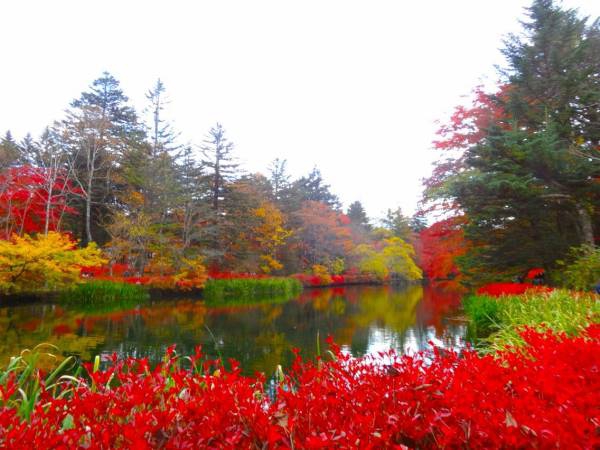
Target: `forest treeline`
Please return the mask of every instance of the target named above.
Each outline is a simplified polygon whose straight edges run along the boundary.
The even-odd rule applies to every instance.
[[[246,172],[236,157],[236,150],[224,127],[217,123],[207,133],[203,142],[185,146],[164,116],[166,93],[160,79],[147,94],[147,104],[140,115],[130,104],[115,78],[106,72],[70,104],[63,118],[50,125],[38,139],[29,136],[17,141],[8,131],[0,143],[0,236],[5,240],[31,233],[46,236],[51,230],[69,234],[83,247],[97,242],[109,267],[124,265],[135,275],[183,273],[184,278],[202,266],[210,271],[274,274],[311,273],[318,274],[369,273],[381,278],[421,279],[421,269],[430,280],[476,285],[491,281],[517,279],[534,267],[537,273],[555,274],[554,282],[584,289],[600,277],[600,251],[596,248],[600,214],[600,24],[548,0],[534,0],[526,15],[521,33],[507,37],[502,50],[506,60],[495,89],[475,88],[472,104],[459,106],[439,131],[434,147],[442,155],[427,179],[419,212],[412,218],[405,217],[399,209],[388,211],[386,218],[373,222],[358,201],[345,210],[317,169],[293,180],[283,159],[276,159],[264,174]]]
[[[178,134],[163,115],[167,99],[165,85],[159,80],[147,94],[147,104],[141,115],[130,105],[117,80],[105,72],[84,92],[70,103],[64,117],[46,128],[40,138],[29,136],[17,141],[8,131],[0,143],[0,228],[3,240],[27,234],[69,233],[84,248],[91,242],[100,246],[109,266],[125,265],[130,275],[169,274],[200,264],[213,271],[277,274],[312,272],[338,274],[350,269],[367,271],[383,278],[393,274],[408,279],[420,279],[421,272],[414,262],[413,229],[421,226],[418,220],[412,222],[398,209],[389,212],[379,227],[373,225],[360,202],[353,202],[344,213],[340,202],[316,168],[305,176],[292,180],[285,159],[275,159],[265,174],[247,172],[238,161],[234,145],[223,126],[218,123],[207,131],[205,141],[192,145],[181,145]]]

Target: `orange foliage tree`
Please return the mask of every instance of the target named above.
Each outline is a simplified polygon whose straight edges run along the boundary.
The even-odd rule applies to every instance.
[[[305,201],[295,215],[300,224],[297,232],[298,244],[300,248],[301,257],[304,263],[308,267],[318,264],[326,266],[330,266],[337,258],[345,258],[350,252],[354,245],[351,238],[352,234],[349,226],[350,222],[347,216],[334,210],[325,203],[314,201]]]
[[[456,258],[465,254],[468,250],[469,246],[468,242],[464,240],[464,234],[462,227],[466,222],[465,216],[458,216],[439,221],[420,232],[419,258],[423,271],[429,280],[436,282],[445,282],[452,281],[457,284],[460,280],[460,274],[456,264]]]

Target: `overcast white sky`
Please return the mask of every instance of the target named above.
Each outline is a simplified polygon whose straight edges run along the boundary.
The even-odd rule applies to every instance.
[[[38,135],[47,124],[62,117],[65,107],[105,70],[114,74],[138,111],[144,107],[144,94],[160,76],[171,100],[167,115],[186,141],[199,144],[207,131],[217,120],[224,125],[248,171],[263,171],[275,157],[285,158],[293,176],[305,175],[316,164],[345,204],[359,199],[372,217],[380,217],[386,209],[398,206],[412,214],[422,191],[421,179],[428,175],[436,153],[431,148],[437,119],[444,119],[475,85],[496,81],[494,66],[503,62],[498,50],[506,33],[519,30],[518,20],[529,0],[445,0],[391,1],[376,0],[230,1],[37,1],[0,1],[0,46],[3,63],[0,72],[0,133],[9,128],[18,139],[28,132]],[[600,16],[600,0],[566,0],[562,3],[594,17]]]

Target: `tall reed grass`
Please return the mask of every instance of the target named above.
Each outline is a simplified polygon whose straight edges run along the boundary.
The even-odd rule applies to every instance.
[[[212,279],[208,280],[205,286],[203,294],[206,301],[211,304],[248,304],[262,302],[284,301],[289,300],[300,294],[302,290],[302,284],[297,280],[293,278],[287,278],[271,277],[273,278],[255,279]]]
[[[563,332],[571,336],[578,334],[592,323],[600,323],[600,299],[594,295],[562,290],[557,290],[550,293],[530,293],[518,296],[507,296],[495,298],[484,296],[473,296],[466,298],[463,302],[464,309],[470,320],[471,331],[479,338],[478,345],[484,349],[493,350],[499,350],[511,345],[518,345],[522,343],[522,339],[518,332],[524,327],[529,327],[539,330],[546,328],[559,332]]]
[[[59,300],[74,307],[85,310],[123,309],[133,307],[148,300],[150,296],[146,288],[139,285],[101,280],[94,280],[75,285],[60,295]]]

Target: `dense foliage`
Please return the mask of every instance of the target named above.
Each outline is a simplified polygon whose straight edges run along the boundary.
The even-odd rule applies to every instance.
[[[572,248],[565,260],[557,261],[560,271],[557,276],[557,282],[571,289],[584,290],[588,290],[600,284],[600,248],[594,247],[587,245]]]
[[[521,34],[510,36],[505,42],[503,50],[507,63],[500,73],[501,81],[495,91],[476,90],[472,105],[458,107],[448,123],[442,126],[435,147],[445,154],[426,183],[426,200],[439,209],[466,219],[463,230],[470,249],[456,260],[464,276],[476,282],[489,282],[501,276],[507,280],[519,275],[531,267],[557,268],[557,261],[565,260],[571,246],[595,246],[595,231],[599,226],[600,128],[600,78],[600,22],[579,17],[576,11],[562,8],[550,0],[534,0]]]
[[[50,231],[47,235],[39,234],[34,237],[27,235],[22,236],[14,235],[9,240],[0,240],[0,290],[10,293],[60,290],[80,281],[80,266],[94,266],[102,264],[104,260],[96,246],[92,244],[82,249],[76,248],[76,244],[66,235]]]
[[[236,366],[229,372],[217,363],[203,362],[198,353],[189,359],[176,357],[171,348],[163,363],[152,369],[146,360],[117,360],[115,356],[104,369],[88,363],[84,377],[60,377],[64,369],[43,376],[29,358],[17,358],[0,375],[0,445],[9,448],[264,448],[438,448],[442,447],[497,448],[551,447],[590,448],[600,446],[598,397],[600,379],[597,375],[600,346],[600,328],[591,325],[580,338],[526,329],[521,333],[526,346],[484,357],[472,352],[409,356],[386,354],[386,363],[368,357],[356,359],[332,346],[333,361],[303,362],[299,357],[288,374],[278,373],[273,398],[266,394],[263,378],[244,378]],[[31,402],[17,390],[21,388],[35,399]]]

